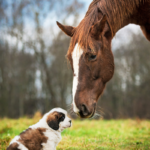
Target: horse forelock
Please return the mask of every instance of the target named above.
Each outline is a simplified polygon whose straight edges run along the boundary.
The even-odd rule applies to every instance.
[[[74,48],[77,42],[78,44],[81,48],[82,48],[84,52],[86,51],[89,46],[93,51],[94,53],[94,49],[93,46],[94,48],[92,41],[90,39],[90,30],[92,26],[97,20],[98,22],[98,9],[97,4],[94,0],[94,5],[92,2],[91,5],[90,4],[89,8],[85,16],[78,26],[77,26],[73,36],[70,43],[69,49],[67,55],[71,54],[74,49]],[[100,0],[96,0],[97,2]]]

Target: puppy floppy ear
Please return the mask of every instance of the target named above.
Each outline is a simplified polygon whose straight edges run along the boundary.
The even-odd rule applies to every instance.
[[[59,123],[58,119],[59,119],[57,115],[54,113],[56,112],[52,113],[49,115],[48,114],[47,121],[48,126],[54,130],[58,130],[59,128]]]
[[[50,127],[54,130],[58,130],[59,129],[59,125],[57,121],[54,121],[52,120],[48,122],[49,127]]]

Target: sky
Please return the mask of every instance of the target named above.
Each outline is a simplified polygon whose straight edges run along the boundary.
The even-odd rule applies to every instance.
[[[125,27],[118,31],[114,38],[112,42],[112,49],[114,50],[121,46],[122,45],[128,44],[132,39],[132,33],[139,34],[137,33],[142,33],[139,26],[135,25],[132,24]],[[54,18],[50,17],[53,15],[49,14],[44,18],[43,22],[42,20],[42,25],[44,29],[44,34],[43,34],[45,39],[44,39],[47,44],[49,45],[51,40],[50,38],[54,36],[49,36],[53,34],[55,36],[61,30],[57,27],[56,22],[56,21],[60,21],[61,22],[60,18],[52,17]],[[34,38],[34,25],[32,25],[32,21],[31,20],[29,25],[28,21],[29,23],[28,19],[24,30],[26,34],[26,38],[28,41],[28,37],[35,39]],[[85,3],[85,7],[84,5],[82,12],[80,12],[79,23],[82,20],[85,14],[88,9],[89,6],[92,1],[93,0],[78,0],[81,2]],[[66,24],[68,25],[72,25],[74,16],[72,16],[70,15],[67,19]],[[54,28],[53,29],[50,33],[50,27]],[[11,42],[16,43],[12,41],[14,40],[12,39],[10,39]],[[9,38],[11,37],[6,37]],[[31,50],[30,51],[31,53]]]

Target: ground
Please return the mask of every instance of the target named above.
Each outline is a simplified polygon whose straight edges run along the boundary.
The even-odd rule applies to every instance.
[[[136,119],[134,120],[127,119],[129,120],[87,120],[83,121],[79,120],[73,121],[73,126],[62,133],[62,140],[59,144],[57,148],[57,150],[149,150],[150,148],[150,121]],[[35,123],[39,120],[39,117],[35,117],[33,118],[22,118],[14,120],[5,118],[6,119],[0,119],[0,150],[5,150],[7,146],[8,146],[11,139],[16,135],[17,135],[29,126]]]

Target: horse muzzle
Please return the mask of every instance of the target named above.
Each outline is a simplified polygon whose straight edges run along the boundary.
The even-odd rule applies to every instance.
[[[88,105],[82,104],[79,108],[79,112],[75,113],[81,118],[92,118],[94,116],[96,108],[96,103],[95,103],[90,106],[86,106]]]

